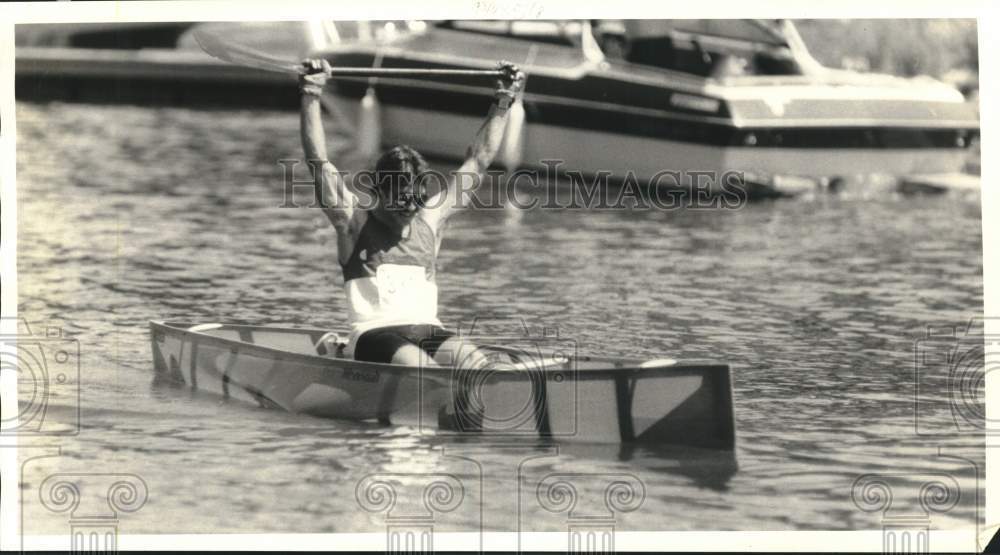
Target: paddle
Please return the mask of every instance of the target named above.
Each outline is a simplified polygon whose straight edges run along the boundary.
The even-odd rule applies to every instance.
[[[299,62],[275,57],[247,46],[233,43],[225,40],[204,29],[196,29],[193,33],[194,38],[205,52],[219,59],[240,65],[271,71],[293,74],[303,74],[304,69]],[[432,69],[426,68],[355,68],[336,67],[327,72],[332,77],[363,77],[384,76],[389,77],[476,76],[497,78],[502,76],[502,72],[498,70]]]

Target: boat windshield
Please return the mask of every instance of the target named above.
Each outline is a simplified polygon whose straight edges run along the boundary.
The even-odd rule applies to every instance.
[[[799,44],[797,33],[788,20],[711,20],[645,19],[637,20],[451,20],[435,23],[438,27],[537,43],[583,48],[588,57],[621,61],[678,71],[699,76],[720,79],[744,76],[767,75],[801,75],[811,59]]]
[[[747,43],[739,46],[744,48],[765,47],[784,47],[788,43],[778,30],[762,20],[716,19],[688,20],[628,20],[627,28],[630,33],[641,35],[656,35],[667,33],[688,38],[698,37],[705,41],[737,41]],[[730,44],[731,48],[737,46]]]
[[[570,46],[580,46],[584,26],[580,21],[570,20],[451,20],[438,23],[439,27],[484,34],[493,35],[534,42]]]
[[[405,35],[424,32],[427,27],[426,22],[419,20],[367,20],[363,21],[345,21],[329,22],[334,24],[338,41],[344,41],[390,40]]]
[[[751,20],[620,20],[621,37],[625,59],[630,62],[676,70],[706,77],[721,78],[755,75],[798,75],[803,73],[802,63],[808,55],[799,46],[796,32],[789,21]],[[608,38],[598,38],[599,43],[608,43]]]

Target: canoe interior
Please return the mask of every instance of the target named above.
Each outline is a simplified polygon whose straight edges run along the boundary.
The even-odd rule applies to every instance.
[[[492,338],[498,345],[475,341],[490,351],[490,359],[518,365],[518,370],[471,370],[443,367],[425,368],[363,362],[321,355],[317,345],[330,330],[226,324],[198,325],[174,322],[151,322],[152,346],[156,381],[202,390],[264,406],[326,417],[409,425],[421,430],[485,433],[506,437],[530,435],[577,442],[606,443],[635,442],[732,449],[735,442],[729,367],[723,364],[683,363],[667,359],[648,361],[578,356],[572,343],[548,338]]]

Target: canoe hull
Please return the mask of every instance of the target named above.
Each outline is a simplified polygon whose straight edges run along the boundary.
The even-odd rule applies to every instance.
[[[152,350],[156,380],[272,408],[324,417],[407,425],[428,433],[452,432],[486,434],[498,437],[549,437],[557,440],[597,443],[641,442],[732,449],[735,441],[729,368],[723,364],[646,363],[575,356],[519,370],[475,372],[461,369],[408,367],[320,356],[314,347],[327,330],[229,325],[211,327],[151,321]]]

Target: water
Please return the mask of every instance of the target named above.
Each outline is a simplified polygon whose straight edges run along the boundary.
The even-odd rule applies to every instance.
[[[610,476],[631,475],[645,486],[641,507],[614,515],[617,530],[881,529],[883,512],[863,512],[852,501],[852,484],[864,473],[891,474],[895,510],[917,511],[920,486],[936,473],[950,477],[963,493],[955,506],[929,517],[934,529],[971,525],[976,518],[984,456],[982,438],[952,423],[947,375],[930,376],[921,424],[940,435],[917,436],[914,427],[914,342],[933,324],[962,324],[983,312],[981,215],[978,199],[864,194],[755,204],[741,210],[601,212],[543,210],[466,212],[456,217],[443,243],[439,274],[441,317],[448,324],[487,314],[502,320],[521,315],[532,325],[554,325],[585,352],[721,360],[732,364],[738,444],[734,454],[532,443],[497,448],[482,440],[418,436],[411,430],[312,418],[222,402],[218,398],[153,390],[148,319],[226,320],[341,327],[344,303],[332,232],[315,211],[281,208],[281,172],[276,159],[300,156],[297,115],[285,112],[219,111],[22,103],[17,110],[19,316],[40,329],[54,325],[81,344],[81,433],[73,438],[25,440],[28,447],[60,445],[61,455],[28,461],[24,468],[26,532],[64,533],[67,517],[46,512],[30,493],[53,471],[136,473],[148,485],[149,501],[139,512],[121,517],[123,533],[383,531],[387,514],[361,510],[355,498],[357,483],[371,473],[392,473],[401,483],[400,503],[413,501],[433,474],[452,474],[464,487],[460,508],[436,515],[435,529],[566,530],[569,516],[540,509],[535,484],[549,473],[571,473],[585,511],[598,507]],[[55,424],[72,422],[75,402],[64,394],[53,401],[45,418]]]

